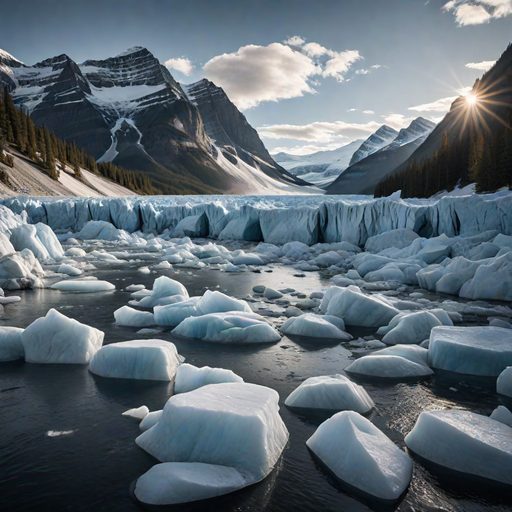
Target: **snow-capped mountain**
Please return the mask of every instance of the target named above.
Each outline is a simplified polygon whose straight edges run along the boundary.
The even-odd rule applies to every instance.
[[[273,155],[276,162],[286,169],[292,174],[310,183],[320,186],[326,186],[330,183],[343,171],[348,167],[351,158],[354,152],[361,144],[363,140],[355,140],[348,144],[334,150],[320,151],[314,153],[303,155],[294,155],[283,152]]]
[[[35,121],[48,127],[62,138],[74,141],[101,161],[110,161],[127,168],[146,172],[163,193],[276,192],[290,186],[297,187],[302,184],[273,161],[255,131],[222,91],[210,82],[203,92],[200,87],[188,86],[188,95],[165,67],[146,48],[134,47],[118,55],[102,60],[87,60],[80,65],[64,54],[27,66],[5,52],[0,53],[0,85],[6,85],[17,104],[28,110]],[[217,140],[222,129],[228,136]]]
[[[353,154],[349,164],[351,166],[370,155],[391,143],[398,135],[398,132],[394,129],[386,125],[382,125],[379,129],[367,138]]]
[[[425,140],[435,127],[434,123],[419,116],[405,128],[401,129],[390,143],[347,168],[341,175],[326,188],[327,193],[338,194],[373,194],[376,186],[381,180],[396,170]]]

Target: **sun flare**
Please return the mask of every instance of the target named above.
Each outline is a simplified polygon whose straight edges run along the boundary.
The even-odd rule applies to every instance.
[[[475,106],[478,102],[478,97],[473,93],[468,93],[465,97],[466,102],[469,107],[471,107]]]

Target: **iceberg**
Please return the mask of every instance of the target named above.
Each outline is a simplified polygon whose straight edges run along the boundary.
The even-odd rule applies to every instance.
[[[122,326],[133,327],[146,327],[155,325],[155,321],[153,313],[144,311],[139,311],[128,306],[123,306],[115,311],[114,312],[114,317],[117,324]]]
[[[442,326],[432,328],[428,351],[430,365],[434,368],[465,374],[496,377],[508,366],[512,366],[512,330],[506,328],[489,326],[467,327],[446,327]]]
[[[133,418],[138,420],[142,420],[146,417],[149,412],[149,410],[147,406],[144,405],[137,408],[133,408],[125,411],[122,414],[122,416]]]
[[[144,432],[156,424],[159,420],[161,416],[163,411],[161,410],[157,410],[159,411],[154,411],[150,412],[144,417],[139,425],[140,430]]]
[[[139,303],[139,305],[143,307],[152,308],[157,305],[186,301],[189,297],[188,292],[184,285],[177,281],[166,276],[160,276],[153,282],[153,288],[150,293],[143,297]]]
[[[90,363],[89,370],[93,373],[102,377],[128,379],[170,381],[174,378],[177,368],[181,361],[176,348],[173,343],[157,339],[149,339],[145,340],[133,340],[122,342],[112,343],[103,347],[95,354]]]
[[[350,411],[344,411],[336,414],[320,425],[315,432],[306,442],[307,446],[334,474],[338,478],[352,487],[370,496],[383,500],[390,501],[397,500],[406,490],[412,477],[413,464],[410,458],[401,450],[383,433],[368,420],[356,412]]]
[[[69,279],[52,284],[50,288],[62,291],[66,291],[82,293],[91,293],[109,291],[115,290],[115,286],[111,283],[106,281],[100,280],[73,280]]]
[[[240,312],[226,312],[222,313],[213,313],[195,317],[193,316],[184,319],[172,332],[175,335],[190,338],[194,338],[210,342],[243,344],[250,343],[270,343],[278,341],[282,338],[278,332],[265,321],[263,317],[254,313]]]
[[[285,405],[292,408],[309,409],[315,409],[325,411],[338,411],[349,410],[364,414],[372,410],[375,404],[363,387],[353,382],[343,375],[337,374],[336,375],[312,377],[307,379],[298,386],[285,400]]]
[[[24,358],[24,349],[22,341],[22,337],[23,329],[15,327],[4,326],[0,326],[0,362],[12,361]]]
[[[496,387],[497,389],[497,393],[512,398],[512,366],[508,366],[498,375]]]
[[[491,418],[467,411],[459,410],[443,410],[441,411],[425,411],[421,413],[412,430],[405,438],[405,443],[410,450],[425,459],[436,464],[457,472],[473,475],[504,484],[512,485],[512,428]]]
[[[383,342],[389,345],[402,344],[417,344],[430,337],[430,333],[433,327],[444,325],[452,326],[453,323],[448,314],[442,310],[433,310],[429,311],[420,311],[398,315],[394,317],[386,328],[379,329],[379,334],[384,334]]]
[[[174,390],[175,394],[188,392],[206,385],[213,384],[217,384],[229,382],[243,382],[243,379],[230,370],[219,368],[212,368],[208,366],[199,368],[190,364],[184,363],[178,367],[174,383]]]
[[[173,505],[205,500],[230,493],[247,486],[245,479],[235,468],[219,465],[200,463],[176,462],[178,463],[169,462],[155,465],[138,479],[135,486],[134,493],[138,500],[144,503],[152,505]]]
[[[25,355],[25,360],[30,363],[87,364],[102,345],[104,336],[103,332],[97,329],[81,323],[76,320],[67,317],[54,309],[50,309],[45,317],[40,317],[29,325],[23,332],[21,336]]]
[[[58,259],[64,256],[64,251],[59,241],[50,227],[45,224],[37,223],[36,225],[24,224],[12,230],[10,242],[18,252],[24,249],[30,249],[37,259],[44,261]]]
[[[353,339],[351,335],[344,331],[344,323],[340,318],[327,315],[318,315],[310,313],[306,313],[299,316],[289,318],[281,327],[281,332],[286,335],[290,335],[317,338],[323,338],[343,340],[348,340]]]
[[[192,501],[205,497],[202,491],[220,489],[217,495],[234,490],[231,484],[234,480],[229,478],[227,488],[223,487],[226,468],[233,468],[240,476],[240,480],[236,480],[236,488],[244,487],[262,480],[270,473],[277,462],[288,440],[288,432],[279,414],[279,397],[276,391],[259,385],[244,383],[224,383],[204,386],[193,391],[172,396],[167,402],[157,423],[137,437],[136,442],[140,447],[162,462],[174,463],[178,468],[169,477],[176,486],[169,490],[158,484],[162,476],[159,472],[153,482],[143,481],[143,489],[150,489],[149,496],[143,497],[142,492],[135,494],[142,499],[150,499],[156,495],[161,503],[162,492],[173,499]],[[191,469],[199,469],[198,473],[188,472],[189,464],[196,464]],[[202,464],[214,466],[204,470]]]
[[[205,315],[212,313],[234,312],[236,311],[248,313],[252,313],[252,310],[246,301],[240,300],[229,296],[218,291],[207,290],[202,297],[193,297],[190,299],[173,304],[155,307],[154,312],[155,316],[155,320],[158,325],[171,326],[176,326],[188,317]]]
[[[322,302],[322,307],[326,307],[326,314],[333,315],[342,318],[347,325],[351,325],[369,327],[378,327],[388,324],[390,321],[399,311],[382,299],[376,296],[365,295],[357,286],[350,286],[346,288],[340,288],[331,295],[326,293]]]

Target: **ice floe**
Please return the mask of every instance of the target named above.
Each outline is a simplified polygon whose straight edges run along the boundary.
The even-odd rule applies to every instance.
[[[230,382],[243,382],[243,379],[230,370],[221,368],[213,368],[206,366],[199,368],[191,364],[183,363],[178,367],[175,378],[174,385],[174,393],[185,393],[206,385]]]
[[[87,364],[102,345],[104,336],[103,332],[97,329],[79,322],[66,316],[54,309],[50,309],[46,315],[34,321],[21,334],[26,361],[32,363],[48,363]]]
[[[343,340],[349,340],[353,337],[348,333],[344,331],[345,326],[342,319],[329,315],[319,315],[311,313],[306,313],[288,319],[281,327],[281,332],[287,335],[300,336],[316,338],[323,338]]]
[[[344,411],[336,414],[320,425],[315,432],[307,441],[307,446],[334,474],[338,478],[350,486],[370,496],[387,501],[397,500],[406,490],[412,477],[412,460],[401,450],[383,433],[368,420],[356,412],[350,411]]]
[[[60,281],[51,285],[51,288],[62,291],[66,291],[82,293],[91,293],[109,291],[115,290],[115,286],[111,283],[106,281],[100,280],[73,280],[69,279],[69,280]]]
[[[170,381],[174,378],[178,365],[182,362],[174,344],[165,340],[155,339],[133,340],[108,344],[103,347],[95,354],[90,363],[89,370],[93,373],[102,377],[128,379]]]

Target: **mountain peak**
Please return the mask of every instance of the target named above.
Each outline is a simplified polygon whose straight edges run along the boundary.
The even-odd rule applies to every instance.
[[[6,51],[2,49],[0,49],[0,62],[4,62],[7,63],[12,66],[16,66],[16,65],[20,66],[24,65],[24,63],[17,59],[12,55]]]
[[[114,56],[115,58],[120,57],[124,57],[128,56],[142,52],[146,52],[146,53],[150,54],[149,49],[148,51],[145,47],[139,46],[133,46],[121,52]]]
[[[372,154],[391,143],[398,135],[397,131],[388,125],[384,124],[364,141],[359,148],[353,155],[350,161],[350,165],[352,165]]]

